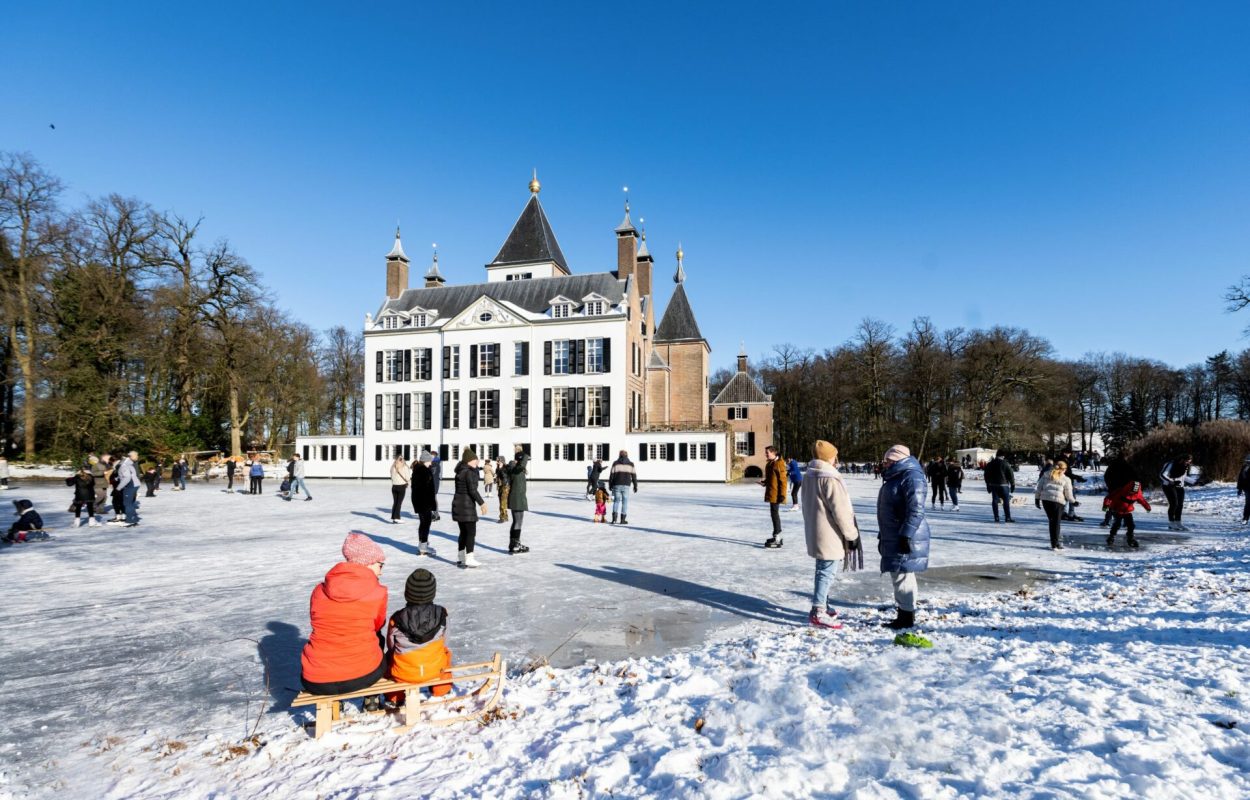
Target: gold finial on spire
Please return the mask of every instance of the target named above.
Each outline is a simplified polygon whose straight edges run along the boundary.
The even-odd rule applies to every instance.
[[[678,248],[676,252],[676,257],[680,265],[684,257],[684,253],[680,241],[679,242]]]
[[[532,178],[529,184],[529,189],[532,194],[537,195],[541,189],[541,184],[537,178],[536,173],[536,167],[532,174]]]
[[[678,284],[684,283],[685,277],[683,262],[684,254],[680,243],[680,241],[676,252],[677,264],[676,272],[673,278],[674,282]]]

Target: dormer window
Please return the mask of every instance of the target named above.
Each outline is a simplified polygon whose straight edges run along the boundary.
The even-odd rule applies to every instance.
[[[584,313],[588,316],[596,316],[606,314],[606,303],[601,300],[593,300],[587,302],[584,307]]]
[[[390,315],[383,318],[382,323],[382,327],[387,330],[398,329],[400,326],[400,318],[396,315]]]
[[[429,323],[429,319],[428,314],[423,313],[419,313],[414,315],[410,318],[409,325],[412,327],[426,327]]]
[[[572,303],[557,303],[552,306],[551,314],[553,318],[567,318],[571,316],[572,312]]]

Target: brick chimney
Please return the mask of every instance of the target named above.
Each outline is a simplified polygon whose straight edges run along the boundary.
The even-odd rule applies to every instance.
[[[638,232],[631,223],[628,198],[625,203],[625,218],[615,231],[617,238],[617,277],[623,279],[634,274],[637,264]]]

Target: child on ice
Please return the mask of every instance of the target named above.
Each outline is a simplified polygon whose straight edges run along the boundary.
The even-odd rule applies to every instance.
[[[3,540],[10,543],[18,543],[49,538],[42,530],[44,524],[42,518],[34,508],[32,502],[26,498],[14,501],[15,512],[19,517],[12,525]]]
[[[80,512],[85,506],[88,525],[93,527],[99,525],[95,515],[95,479],[89,466],[85,465],[74,475],[66,479],[66,484],[74,488],[74,497],[68,511],[74,515],[73,527],[79,527],[81,523]]]
[[[596,490],[594,496],[595,502],[594,523],[606,523],[606,513],[609,496],[605,488],[601,484]]]
[[[1139,544],[1135,537],[1135,525],[1133,514],[1135,504],[1140,503],[1148,513],[1152,509],[1141,490],[1141,484],[1137,482],[1127,483],[1104,498],[1103,511],[1112,511],[1114,518],[1106,543],[1109,549],[1113,546],[1115,537],[1122,524],[1126,528],[1127,543],[1130,548],[1137,548]]]
[[[431,695],[444,696],[451,690],[450,673],[445,670],[451,665],[451,654],[445,643],[447,612],[444,607],[434,604],[436,592],[436,579],[428,569],[420,568],[413,571],[406,580],[404,594],[406,605],[390,617],[386,635],[390,677],[396,681],[419,683],[446,676],[450,682],[430,687]],[[400,694],[386,698],[397,703]]]

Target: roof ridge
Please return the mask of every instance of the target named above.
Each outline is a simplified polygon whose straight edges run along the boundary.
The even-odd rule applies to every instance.
[[[555,263],[567,271],[568,265],[537,194],[531,195],[496,256],[488,266],[551,262]]]

